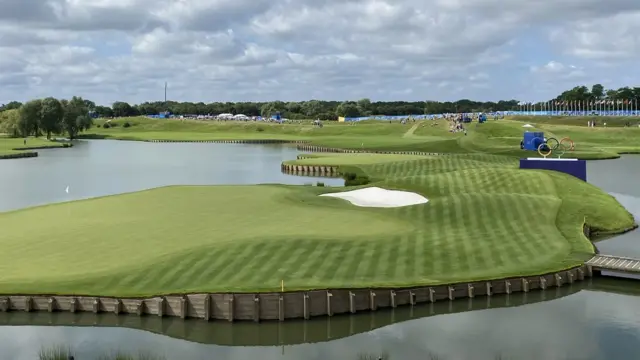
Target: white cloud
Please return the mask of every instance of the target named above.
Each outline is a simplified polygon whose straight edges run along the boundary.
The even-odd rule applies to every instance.
[[[2,0],[0,6],[0,102],[46,95],[62,97],[77,94],[105,103],[121,100],[136,102],[156,99],[164,82],[169,81],[170,95],[178,100],[209,101],[336,99],[358,98],[423,100],[428,99],[450,100],[460,97],[486,99],[510,98],[515,94],[552,97],[571,81],[602,81],[599,76],[611,80],[611,86],[621,86],[640,79],[614,64],[637,60],[640,48],[638,37],[640,2],[633,0],[560,0],[553,2],[478,0],[459,1],[449,0],[274,0]],[[546,87],[530,86],[531,76],[539,78]],[[552,66],[564,66],[563,70],[554,72]]]

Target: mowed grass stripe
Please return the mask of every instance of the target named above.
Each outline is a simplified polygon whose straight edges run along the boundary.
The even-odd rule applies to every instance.
[[[366,166],[352,165],[382,183],[371,183],[425,194],[430,201],[424,205],[384,210],[359,208],[347,202],[316,197],[321,189],[313,187],[246,187],[233,194],[235,187],[219,187],[223,192],[207,192],[208,187],[197,188],[203,193],[193,194],[194,188],[175,187],[157,192],[139,193],[135,204],[127,204],[121,196],[122,209],[102,209],[94,219],[90,205],[101,200],[89,200],[82,211],[74,208],[72,212],[84,214],[78,221],[87,225],[60,223],[55,214],[68,213],[64,207],[78,204],[52,205],[52,214],[44,216],[38,208],[25,211],[42,220],[34,223],[33,217],[21,219],[17,214],[0,214],[0,245],[6,243],[0,256],[0,269],[5,277],[0,283],[0,292],[53,289],[102,295],[137,296],[188,291],[235,291],[239,292],[276,291],[284,277],[286,290],[323,288],[341,286],[363,287],[389,284],[415,286],[546,272],[576,263],[574,249],[585,251],[586,244],[572,229],[579,229],[578,215],[596,219],[604,229],[608,223],[629,224],[628,214],[609,196],[590,188],[579,188],[595,200],[584,204],[580,196],[568,196],[580,183],[568,177],[553,178],[563,191],[554,191],[545,173],[533,170],[518,171],[516,159],[506,156],[474,154],[377,163],[371,160]],[[168,255],[145,261],[140,251],[133,259],[112,252],[98,258],[85,244],[102,241],[94,224],[106,224],[104,213],[109,213],[108,222],[119,226],[100,228],[102,232],[111,231],[109,239],[122,239],[122,247],[129,243],[142,247],[151,231],[156,240],[166,235],[166,242],[149,242],[148,250],[161,249]],[[77,256],[101,271],[81,273],[72,267],[61,267],[59,279],[38,275],[61,258],[40,249],[57,246],[57,238],[67,239],[68,256]],[[556,223],[554,216],[540,216],[540,208],[550,209],[560,205],[576,225]],[[131,227],[149,216],[154,216],[153,223],[163,225],[155,229]],[[18,224],[29,224],[30,232],[18,231]],[[127,214],[129,208],[146,217]],[[144,209],[146,203],[163,205]],[[50,218],[58,225],[46,226]],[[171,211],[162,212],[169,203]],[[550,236],[539,236],[538,230]],[[189,219],[202,215],[202,220]],[[180,233],[170,233],[181,227]]]

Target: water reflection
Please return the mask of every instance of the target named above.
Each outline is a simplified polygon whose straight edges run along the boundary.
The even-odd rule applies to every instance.
[[[629,212],[633,214],[637,221],[640,221],[640,186],[637,179],[640,179],[640,155],[624,155],[620,159],[600,161],[591,161],[587,163],[588,179],[589,183],[596,185],[616,198]],[[597,246],[603,254],[634,257],[640,258],[640,228],[631,232],[598,241]]]
[[[183,320],[176,318],[161,318],[153,316],[117,316],[113,314],[71,313],[64,312],[52,313],[42,312],[38,313],[12,312],[0,314],[0,325],[18,326],[22,325],[41,326],[108,327],[117,327],[142,330],[199,343],[232,346],[267,346],[322,342],[343,338],[370,331],[393,324],[440,315],[519,306],[558,299],[585,289],[615,292],[632,293],[640,292],[634,288],[626,289],[624,281],[598,280],[587,281],[569,286],[541,291],[458,300],[453,302],[445,301],[435,303],[355,314],[316,318],[308,321],[264,322],[257,324],[249,322],[230,323],[225,321],[207,322],[195,319]]]
[[[21,360],[41,347],[68,344],[75,352],[88,358],[114,350],[136,353],[153,349],[155,354],[181,360],[220,358],[229,359],[356,359],[358,354],[387,352],[392,359],[424,359],[427,353],[437,354],[445,359],[493,359],[498,352],[507,358],[528,359],[600,359],[640,357],[640,349],[626,349],[628,357],[611,357],[621,349],[638,342],[638,323],[640,319],[640,299],[636,296],[640,289],[634,280],[594,279],[570,286],[507,296],[484,297],[410,307],[403,307],[388,311],[315,319],[311,321],[250,323],[205,322],[198,320],[183,321],[178,319],[151,317],[117,317],[110,314],[30,313],[14,312],[0,315],[0,329],[0,347],[4,354],[17,354],[10,359]]]

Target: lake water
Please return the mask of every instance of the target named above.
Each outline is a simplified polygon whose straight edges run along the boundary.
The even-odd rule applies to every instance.
[[[0,184],[12,191],[0,191],[0,211],[4,211],[38,205],[135,191],[167,185],[251,184],[266,183],[305,184],[320,181],[328,185],[343,185],[342,179],[334,179],[294,176],[281,173],[280,166],[283,161],[295,159],[299,153],[295,147],[283,145],[219,144],[197,143],[152,143],[107,140],[77,141],[71,149],[53,149],[39,150],[36,158],[5,160],[0,161]],[[69,194],[64,190],[69,186]]]
[[[358,355],[387,353],[391,359],[428,359],[428,354],[436,354],[441,359],[494,359],[499,354],[505,359],[640,359],[640,281],[599,278],[567,287],[545,291],[424,305],[379,312],[284,323],[244,323],[210,322],[151,317],[117,317],[111,314],[25,313],[0,313],[0,359],[35,360],[41,347],[64,345],[72,348],[80,360],[119,350],[136,354],[141,351],[162,355],[169,359],[312,359],[358,359]],[[108,141],[81,142],[72,149],[40,151],[40,158],[0,161],[0,180],[5,191],[0,192],[0,211],[53,202],[119,193],[172,184],[288,183],[299,184],[317,181],[339,184],[340,180],[303,178],[281,174],[278,167],[282,161],[295,158],[297,151],[291,147],[214,144],[162,144]],[[640,156],[626,156],[619,160],[588,162],[588,180],[611,193],[637,217],[640,213],[640,192],[634,180],[640,178]],[[640,256],[640,233],[636,231],[597,244],[603,253]]]

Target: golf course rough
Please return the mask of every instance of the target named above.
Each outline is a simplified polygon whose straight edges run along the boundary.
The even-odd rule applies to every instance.
[[[283,280],[286,290],[393,288],[437,285],[541,275],[576,268],[593,255],[593,246],[583,233],[584,221],[596,232],[616,232],[634,226],[634,218],[612,197],[596,187],[561,173],[518,169],[519,139],[522,135],[522,122],[503,120],[470,127],[468,135],[452,134],[438,122],[420,122],[410,137],[405,136],[408,126],[387,123],[329,124],[320,129],[307,124],[274,125],[249,123],[209,123],[190,121],[137,119],[130,119],[131,128],[96,129],[94,136],[139,140],[168,139],[179,140],[270,139],[308,141],[317,146],[388,151],[440,152],[449,155],[357,154],[312,154],[287,163],[294,165],[335,166],[342,171],[360,173],[373,181],[368,186],[415,192],[429,199],[429,203],[397,208],[362,208],[341,200],[317,195],[344,189],[306,186],[263,185],[249,186],[173,186],[139,192],[0,213],[0,294],[70,294],[123,297],[148,297],[166,294],[279,292]],[[602,141],[586,128],[547,125],[546,133],[560,138],[567,134],[576,142],[575,156],[597,158],[618,156],[617,149],[634,150],[633,136],[640,135],[635,129],[598,129],[603,137],[620,136],[623,145]],[[592,141],[580,143],[580,137]]]

